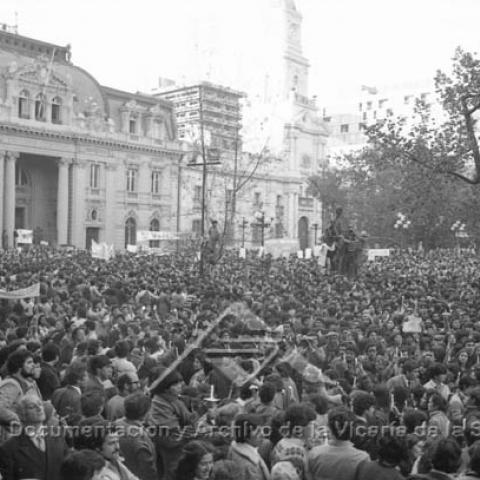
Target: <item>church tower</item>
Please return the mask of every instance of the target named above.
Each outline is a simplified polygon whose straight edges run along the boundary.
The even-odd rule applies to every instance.
[[[284,50],[283,54],[284,84],[284,98],[288,98],[292,90],[298,94],[308,98],[308,86],[309,64],[308,60],[303,56],[301,38],[302,16],[300,12],[296,8],[294,0],[282,0],[284,24]]]

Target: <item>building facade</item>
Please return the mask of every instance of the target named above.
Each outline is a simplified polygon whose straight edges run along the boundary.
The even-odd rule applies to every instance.
[[[300,248],[313,246],[316,231],[321,231],[322,208],[320,202],[308,194],[307,179],[321,170],[325,161],[325,148],[328,132],[323,121],[319,116],[314,98],[308,95],[309,63],[302,53],[301,34],[302,17],[292,0],[281,0],[273,7],[270,28],[265,37],[269,47],[263,73],[255,71],[252,75],[264,75],[261,92],[249,92],[249,97],[243,99],[240,92],[206,82],[180,88],[171,86],[157,94],[175,103],[180,138],[198,145],[190,148],[198,150],[200,115],[200,95],[203,99],[204,130],[208,132],[209,143],[218,152],[219,166],[209,166],[206,187],[206,219],[216,219],[236,244],[259,245],[262,239],[294,239]],[[202,183],[201,168],[183,166],[181,175],[180,216],[180,230],[201,232]],[[263,214],[264,225],[259,225],[258,219]]]
[[[174,106],[179,140],[198,141],[202,123],[204,131],[205,141],[210,147],[227,151],[235,151],[239,144],[239,134],[241,127],[241,100],[245,95],[241,92],[222,86],[213,84],[209,82],[202,82],[196,85],[171,89],[165,89],[154,94],[156,98],[161,98],[171,101]]]
[[[88,248],[92,240],[103,241],[122,249],[128,244],[135,244],[137,230],[176,230],[177,197],[175,188],[179,163],[183,153],[181,144],[176,140],[176,127],[172,103],[147,95],[129,93],[100,85],[91,74],[72,63],[70,48],[35,40],[5,31],[0,31],[0,229],[4,248],[13,246],[15,229],[32,229],[37,241],[42,240],[54,245],[70,244],[80,248]]]
[[[403,118],[408,124],[414,120],[416,103],[418,99],[429,105],[433,116],[438,119],[442,118],[441,106],[434,89],[433,80],[422,80],[375,87],[363,86],[359,89],[358,95],[348,106],[332,106],[324,110],[324,120],[328,124],[330,134],[328,144],[328,154],[334,157],[364,148],[367,144],[367,138],[364,132],[365,127],[379,121],[389,118]]]

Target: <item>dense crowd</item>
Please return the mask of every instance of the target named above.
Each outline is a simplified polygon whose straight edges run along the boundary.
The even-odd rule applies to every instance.
[[[0,290],[14,291],[40,282],[40,297],[3,300],[0,306],[0,470],[1,479],[80,480],[231,480],[350,480],[419,478],[436,479],[480,479],[480,284],[479,261],[474,251],[401,251],[375,262],[365,262],[354,279],[328,272],[316,259],[274,258],[249,252],[245,260],[233,251],[225,251],[219,262],[202,273],[190,252],[162,256],[118,255],[107,262],[91,258],[88,252],[35,248],[22,252],[4,252],[0,257]]]

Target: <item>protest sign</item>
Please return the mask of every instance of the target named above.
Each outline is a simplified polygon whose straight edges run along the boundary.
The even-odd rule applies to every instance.
[[[390,249],[369,249],[367,255],[368,262],[369,261],[373,261],[378,257],[383,257],[390,256]]]

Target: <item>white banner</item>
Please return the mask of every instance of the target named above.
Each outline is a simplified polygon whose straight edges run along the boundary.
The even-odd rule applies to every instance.
[[[312,250],[311,248],[307,248],[306,250],[305,248],[305,259],[311,259],[312,257]]]
[[[8,292],[0,289],[0,299],[12,299],[10,300],[25,298],[31,298],[40,296],[40,283],[38,282],[29,287]]]
[[[270,254],[275,258],[285,256],[285,254],[289,255],[298,252],[298,239],[293,239],[285,238],[283,239],[269,239],[265,241],[265,253]]]
[[[129,245],[131,244],[127,245],[127,251],[131,253],[137,253],[138,247],[135,245]]]
[[[376,257],[381,257],[390,256],[390,249],[369,249],[367,255],[368,261],[374,261]]]
[[[91,250],[91,254],[93,258],[97,258],[102,259],[108,261],[113,256],[114,252],[113,244],[110,246],[103,242],[99,244],[92,240]]]
[[[239,258],[245,259],[246,257],[246,249],[244,248],[240,248],[239,253]]]
[[[32,244],[33,242],[33,231],[31,230],[21,229],[17,229],[16,231],[18,236],[17,237],[17,244]]]
[[[140,243],[150,241],[173,240],[179,239],[179,237],[176,233],[168,231],[152,231],[139,230],[137,233],[137,243]]]

